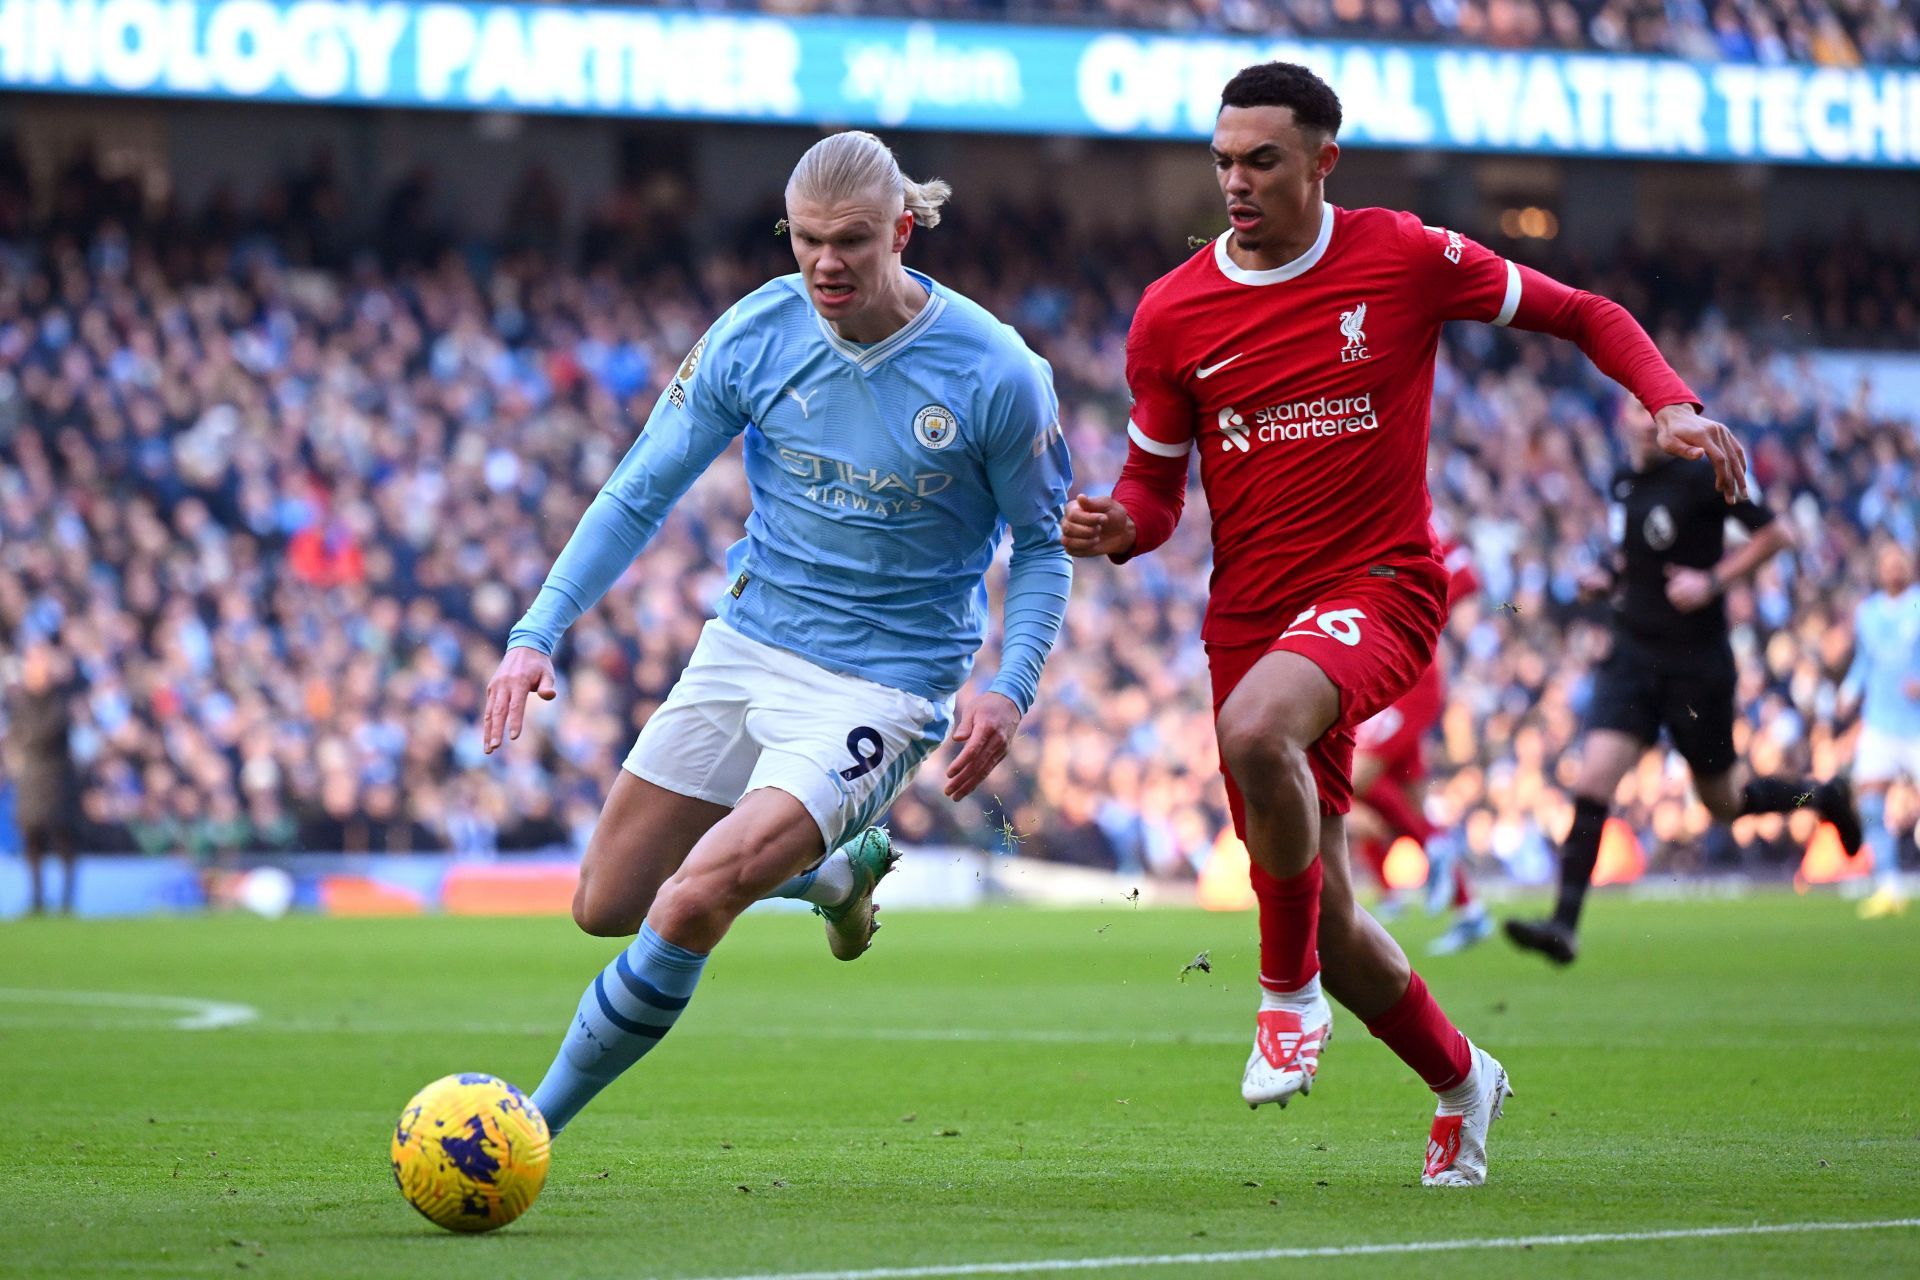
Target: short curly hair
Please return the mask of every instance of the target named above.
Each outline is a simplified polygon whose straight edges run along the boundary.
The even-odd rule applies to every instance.
[[[1275,61],[1244,68],[1229,81],[1222,91],[1221,107],[1285,106],[1292,109],[1295,122],[1301,127],[1322,131],[1329,137],[1336,136],[1342,122],[1342,109],[1338,97],[1329,85],[1312,71],[1299,64]]]

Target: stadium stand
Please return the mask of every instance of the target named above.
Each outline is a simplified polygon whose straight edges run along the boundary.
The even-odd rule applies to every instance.
[[[724,460],[692,490],[655,545],[562,647],[565,694],[505,756],[482,757],[473,721],[502,638],[680,358],[722,302],[791,262],[757,213],[719,248],[697,249],[671,213],[615,200],[574,244],[555,239],[552,180],[529,174],[492,243],[460,246],[433,219],[425,172],[396,186],[365,243],[342,239],[335,182],[323,166],[275,187],[252,209],[224,196],[192,214],[159,213],[81,158],[37,205],[18,160],[0,144],[0,489],[0,636],[14,648],[57,642],[84,676],[75,743],[84,771],[85,848],[185,852],[209,861],[278,850],[494,852],[582,845],[606,781],[690,650],[745,512],[737,461]],[[1845,762],[1852,727],[1834,718],[1852,605],[1867,587],[1870,538],[1920,536],[1920,435],[1875,410],[1865,387],[1831,385],[1809,362],[1814,347],[1920,339],[1920,257],[1855,244],[1757,257],[1622,251],[1609,261],[1539,261],[1639,313],[1681,370],[1747,441],[1765,498],[1791,518],[1802,545],[1734,594],[1745,746],[1758,766],[1831,771]],[[1467,325],[1449,333],[1437,377],[1432,479],[1440,512],[1473,548],[1486,589],[1456,615],[1445,658],[1455,674],[1431,806],[1475,857],[1533,876],[1547,867],[1599,629],[1573,584],[1607,539],[1603,497],[1619,394],[1568,347]],[[905,839],[1022,842],[1030,854],[1163,876],[1190,877],[1224,823],[1197,631],[1209,552],[1199,489],[1176,540],[1125,575],[1086,566],[1034,715],[982,803],[951,806],[931,769],[891,817]],[[1091,242],[1044,208],[957,215],[914,260],[1015,323],[1055,365],[1081,483],[1104,490],[1125,453],[1122,339],[1139,288],[1186,252],[1162,230]],[[1769,818],[1717,834],[1656,755],[1625,784],[1622,811],[1660,869],[1718,865],[1790,871],[1806,833]]]

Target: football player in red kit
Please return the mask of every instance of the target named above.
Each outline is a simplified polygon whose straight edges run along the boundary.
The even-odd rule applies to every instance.
[[[1438,655],[1406,694],[1356,728],[1352,782],[1355,799],[1348,823],[1356,854],[1366,863],[1387,896],[1383,905],[1399,909],[1384,866],[1391,846],[1404,836],[1421,845],[1430,858],[1428,909],[1436,913],[1450,906],[1455,916],[1451,926],[1429,946],[1429,953],[1446,956],[1491,937],[1492,921],[1474,893],[1461,856],[1446,856],[1429,846],[1436,831],[1425,816],[1423,795],[1427,776],[1426,740],[1439,723],[1446,706],[1447,685]],[[1447,573],[1448,611],[1480,588],[1469,550],[1442,530],[1436,518],[1434,527],[1435,549]],[[1375,906],[1376,916],[1387,918],[1382,906]]]
[[[1446,573],[1433,550],[1425,474],[1434,361],[1442,324],[1459,318],[1543,330],[1569,339],[1656,415],[1659,447],[1682,457],[1711,459],[1724,497],[1742,495],[1746,456],[1724,426],[1699,416],[1697,399],[1622,307],[1518,266],[1460,235],[1384,209],[1340,209],[1326,202],[1323,184],[1338,160],[1339,101],[1329,87],[1304,67],[1276,62],[1245,69],[1226,85],[1210,149],[1231,229],[1146,291],[1127,339],[1128,377],[1134,400],[1129,457],[1113,496],[1076,498],[1062,527],[1069,552],[1125,560],[1163,544],[1180,518],[1191,450],[1199,448],[1216,560],[1202,636],[1209,653],[1219,749],[1235,826],[1248,847],[1260,910],[1262,1003],[1241,1094],[1248,1103],[1283,1102],[1311,1087],[1332,1024],[1327,995],[1339,1000],[1439,1095],[1422,1181],[1428,1185],[1479,1185],[1486,1176],[1486,1134],[1509,1091],[1505,1069],[1452,1025],[1391,937],[1355,903],[1345,841],[1355,727],[1405,693],[1429,664],[1446,614]]]

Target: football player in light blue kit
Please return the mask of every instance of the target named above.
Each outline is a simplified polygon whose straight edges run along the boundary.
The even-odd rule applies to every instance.
[[[1880,547],[1874,563],[1880,591],[1860,603],[1854,617],[1855,656],[1842,687],[1842,703],[1859,702],[1862,723],[1853,768],[1867,846],[1873,851],[1877,890],[1860,905],[1863,918],[1903,914],[1906,903],[1897,862],[1898,839],[1887,822],[1888,798],[1894,782],[1904,776],[1909,788],[1920,788],[1920,585],[1916,585],[1913,562],[1905,549],[1891,540]]]
[[[728,560],[729,585],[672,694],[647,722],[611,791],[583,861],[573,915],[594,936],[638,936],[592,983],[534,1100],[555,1131],[664,1035],[690,999],[706,958],[737,916],[762,895],[801,897],[821,907],[835,955],[851,960],[871,941],[873,885],[893,863],[886,833],[869,829],[947,733],[954,701],[986,632],[985,575],[1006,526],[1012,533],[999,672],[962,713],[944,791],[955,801],[970,793],[1006,755],[1060,626],[1072,575],[1058,533],[1071,473],[1049,369],[1006,324],[900,261],[915,227],[936,225],[947,185],[906,181],[889,149],[870,134],[847,132],[820,141],[798,162],[787,187],[788,228],[800,272],[771,281],[727,310],[686,358],[636,442],[584,516],[522,621],[487,692],[482,741],[489,752],[519,734],[528,696],[554,697],[553,650],[563,631],[625,572],[681,493],[739,435],[754,509]]]

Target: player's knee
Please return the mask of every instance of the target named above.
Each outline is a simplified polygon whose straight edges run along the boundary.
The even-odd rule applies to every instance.
[[[1283,727],[1251,715],[1223,716],[1218,727],[1218,745],[1222,761],[1243,793],[1255,801],[1270,794],[1283,780],[1307,775],[1306,747]]]
[[[723,934],[734,920],[758,899],[759,894],[746,877],[746,867],[738,859],[727,859],[706,866],[695,872],[676,875],[660,889],[649,917],[674,928],[675,932],[661,931],[669,936],[705,936]]]
[[[706,935],[718,929],[722,933],[732,917],[725,914],[705,877],[684,878],[676,877],[663,886],[648,916],[656,931],[669,939]]]
[[[626,904],[612,902],[602,895],[594,895],[584,882],[577,890],[573,900],[572,913],[577,927],[590,936],[611,938],[630,936],[638,931],[639,920]]]

